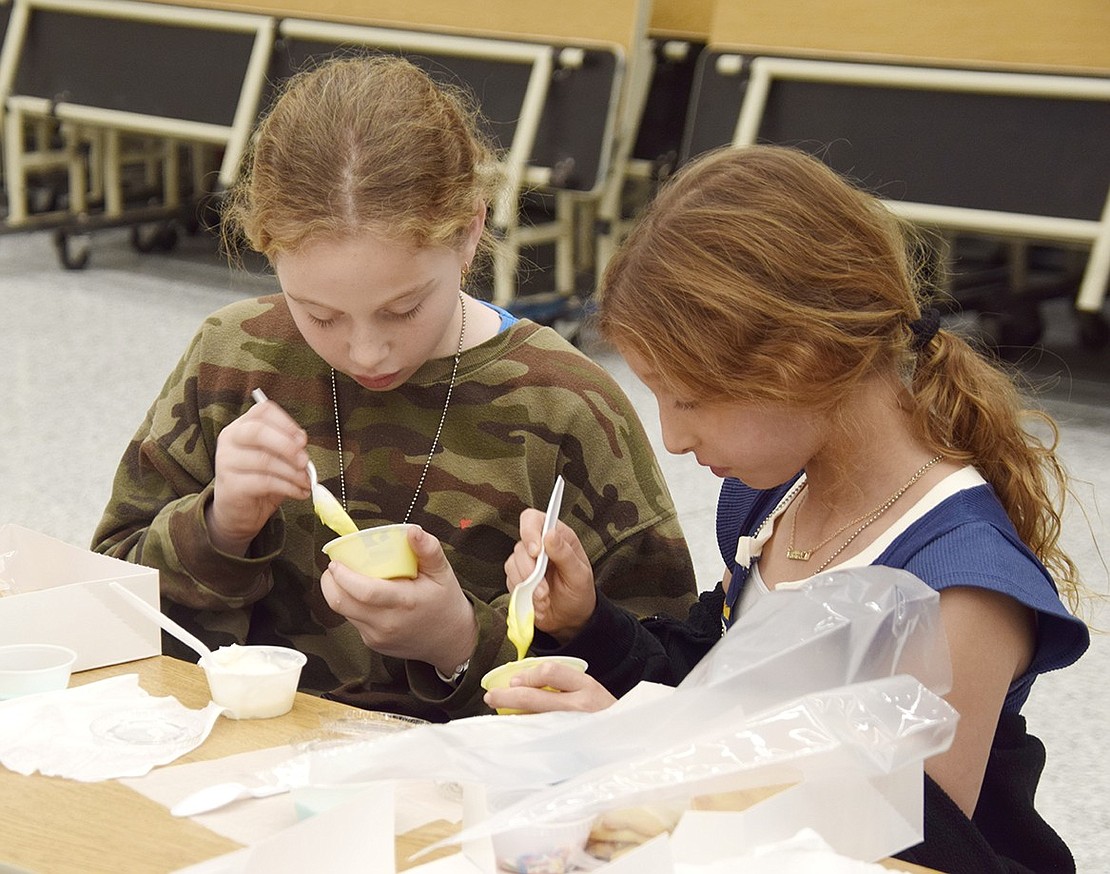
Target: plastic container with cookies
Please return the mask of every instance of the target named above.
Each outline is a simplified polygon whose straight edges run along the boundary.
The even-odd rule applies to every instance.
[[[491,835],[493,849],[499,869],[517,874],[562,874],[579,870],[578,863],[583,860],[584,848],[594,820],[593,816],[570,815],[524,823]],[[494,790],[485,797],[492,812],[503,811],[534,794],[534,786],[512,790]]]
[[[540,823],[495,834],[492,839],[495,856],[500,869],[518,874],[565,874],[579,869],[575,861],[585,849],[594,817],[584,817],[561,822]]]

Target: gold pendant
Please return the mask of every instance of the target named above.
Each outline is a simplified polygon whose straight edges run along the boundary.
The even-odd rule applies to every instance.
[[[791,560],[808,561],[812,555],[810,551],[794,549],[788,549],[786,552],[786,557]]]

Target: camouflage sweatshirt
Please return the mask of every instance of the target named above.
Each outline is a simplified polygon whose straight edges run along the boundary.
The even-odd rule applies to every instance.
[[[611,599],[639,616],[661,613],[684,617],[696,593],[689,554],[656,458],[631,404],[608,374],[549,328],[524,320],[463,354],[440,441],[410,519],[439,539],[477,616],[480,642],[457,688],[441,682],[431,665],[385,657],[369,650],[353,627],[327,606],[318,581],[329,560],[320,548],[335,535],[315,517],[310,500],[287,500],[254,540],[245,558],[222,553],[209,542],[204,511],[212,495],[216,441],[221,430],[249,408],[251,390],[258,386],[308,432],[308,452],[324,485],[341,495],[340,462],[328,365],[303,341],[280,295],[233,303],[208,317],[197,333],[123,455],[106,510],[94,536],[93,550],[159,569],[164,610],[212,647],[237,643],[289,645],[309,655],[300,688],[365,707],[403,712],[437,720],[485,712],[479,680],[487,670],[516,656],[506,637],[504,563],[515,545],[522,509],[545,506],[557,473],[567,482],[560,518],[575,530],[591,560],[598,585]],[[406,384],[387,392],[369,392],[342,374],[336,374],[348,511],[360,528],[402,521],[413,498],[443,407],[454,359],[429,360]],[[173,639],[164,638],[164,651],[183,658],[196,658]]]

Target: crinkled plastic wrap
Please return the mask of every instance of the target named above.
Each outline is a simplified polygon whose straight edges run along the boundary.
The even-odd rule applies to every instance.
[[[824,574],[796,590],[772,592],[741,618],[674,692],[592,714],[562,713],[512,717],[475,717],[440,726],[428,726],[312,763],[312,782],[330,783],[404,777],[483,783],[494,792],[532,788],[536,791],[459,835],[457,840],[639,804],[669,802],[685,805],[693,798],[750,787],[788,784],[845,787],[844,803],[850,803],[852,786],[882,787],[889,774],[916,774],[916,782],[899,782],[894,807],[908,804],[911,832],[915,786],[920,839],[920,762],[950,746],[957,716],[941,697],[950,686],[950,668],[936,593],[911,574],[890,568],[872,567]],[[793,831],[808,825],[815,805],[798,802]]]
[[[783,840],[803,827],[813,828],[843,854],[871,860],[896,852],[921,840],[921,761],[949,747],[957,718],[950,706],[911,677],[899,675],[802,696],[745,717],[736,710],[733,727],[705,731],[692,726],[690,739],[660,750],[648,745],[644,754],[593,769],[535,793],[455,837],[458,842],[549,821],[563,821],[616,810],[664,804],[676,809],[734,809],[736,799],[754,800],[749,790],[767,786],[785,790],[781,799],[773,798],[776,811],[770,827],[760,818],[758,842]]]

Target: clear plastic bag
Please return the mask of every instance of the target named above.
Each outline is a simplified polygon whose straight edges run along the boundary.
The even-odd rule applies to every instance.
[[[949,690],[950,668],[936,593],[911,574],[890,568],[870,567],[821,575],[795,590],[773,592],[743,616],[673,693],[591,714],[560,713],[515,717],[476,717],[445,725],[421,727],[346,757],[332,757],[311,775],[322,782],[412,777],[482,783],[493,791],[544,787],[457,836],[458,841],[525,826],[645,803],[673,802],[684,806],[699,795],[761,785],[834,783],[844,787],[872,787],[899,795],[889,799],[894,808],[914,803],[903,782],[883,781],[889,774],[915,774],[920,788],[920,762],[951,745],[957,714],[939,697]],[[903,834],[868,846],[906,840]],[[802,815],[793,830],[810,825]]]

